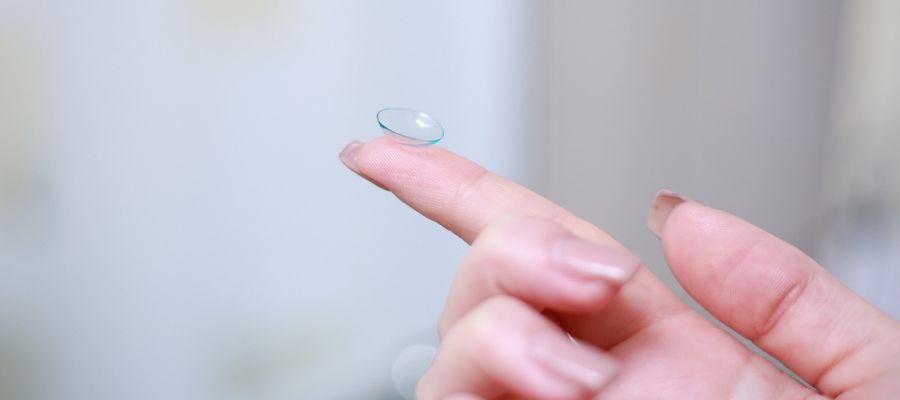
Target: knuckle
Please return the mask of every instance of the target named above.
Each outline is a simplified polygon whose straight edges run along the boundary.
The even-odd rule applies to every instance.
[[[554,238],[568,234],[564,228],[551,220],[522,213],[510,213],[497,218],[488,225],[473,243],[471,251],[476,254],[482,260],[481,264],[489,268],[502,268],[520,265],[528,266],[542,262],[550,250],[550,246]]]
[[[498,335],[503,335],[507,330],[510,321],[518,315],[528,312],[529,307],[517,299],[507,296],[495,296],[488,299],[475,308],[461,325],[461,335],[464,339],[477,354],[491,354],[494,348],[493,344],[496,340]]]
[[[454,207],[453,214],[458,214],[460,211],[459,207],[463,204],[467,204],[469,199],[473,196],[483,192],[486,185],[493,175],[487,170],[478,166],[473,166],[465,170],[459,171],[463,178],[457,181],[451,197],[450,205]]]
[[[557,223],[550,219],[535,215],[522,212],[508,212],[499,215],[492,220],[486,228],[484,232],[490,232],[502,234],[507,234],[525,229],[547,229],[553,231],[562,229]]]

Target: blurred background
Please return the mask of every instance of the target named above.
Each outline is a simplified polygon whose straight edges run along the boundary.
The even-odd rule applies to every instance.
[[[192,0],[122,1],[0,0],[0,399],[399,399],[406,389],[391,382],[391,369],[402,350],[436,342],[434,324],[465,244],[343,168],[336,155],[348,141],[379,136],[374,113],[385,106],[413,107],[433,114],[449,130],[443,145],[551,198],[617,236],[678,291],[643,220],[652,197],[663,186],[744,217],[809,252],[864,297],[896,317],[900,316],[900,13],[899,2],[781,1],[411,1]]]

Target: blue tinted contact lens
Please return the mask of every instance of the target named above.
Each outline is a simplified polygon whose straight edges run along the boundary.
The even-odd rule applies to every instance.
[[[440,141],[444,135],[444,130],[440,123],[435,120],[424,112],[409,109],[399,108],[387,108],[377,112],[377,119],[380,126],[385,132],[403,144],[422,146],[432,145]]]

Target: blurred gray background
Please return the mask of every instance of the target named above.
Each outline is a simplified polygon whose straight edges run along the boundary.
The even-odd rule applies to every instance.
[[[0,399],[395,399],[401,396],[391,381],[391,368],[402,349],[436,342],[434,323],[465,244],[343,168],[335,156],[347,141],[378,136],[374,113],[385,105],[419,108],[437,117],[449,131],[444,145],[555,200],[615,235],[675,288],[655,240],[644,227],[644,215],[655,192],[664,187],[744,217],[808,251],[862,295],[896,317],[900,314],[900,79],[900,3],[889,1],[580,1],[396,1],[205,0],[111,1],[0,0]]]

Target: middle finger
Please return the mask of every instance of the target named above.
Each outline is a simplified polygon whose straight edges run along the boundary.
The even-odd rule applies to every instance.
[[[509,295],[524,301],[541,312],[546,308],[567,313],[585,313],[599,310],[608,303],[619,289],[641,265],[639,258],[620,248],[598,245],[576,237],[558,223],[538,217],[522,215],[511,215],[499,219],[486,228],[473,243],[457,272],[443,313],[438,324],[441,336],[466,313],[487,298],[497,295]]]

